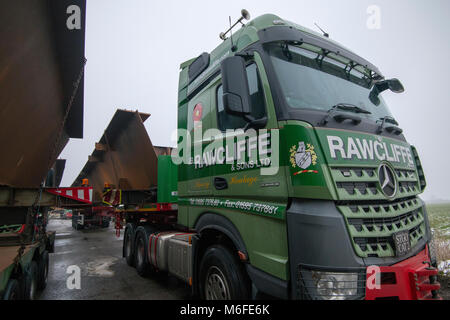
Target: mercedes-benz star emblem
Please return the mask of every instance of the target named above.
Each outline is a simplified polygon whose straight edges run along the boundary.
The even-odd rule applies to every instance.
[[[393,171],[387,164],[381,164],[378,170],[378,179],[379,177],[380,186],[382,191],[386,197],[391,198],[395,197],[398,188],[397,187],[397,183],[394,172]]]

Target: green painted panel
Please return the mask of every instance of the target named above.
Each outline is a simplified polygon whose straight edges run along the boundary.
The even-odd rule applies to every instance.
[[[158,158],[158,184],[157,203],[172,203],[177,202],[178,196],[177,198],[178,180],[178,168],[172,161],[171,156],[160,155]]]
[[[190,206],[189,211],[189,227],[194,228],[196,222],[201,215],[205,213],[211,213],[224,216],[232,222],[239,232],[245,244],[248,251],[250,263],[257,268],[283,280],[289,280],[288,251],[288,247],[286,239],[286,224],[284,220],[275,219],[239,210],[235,210],[211,208],[207,208],[200,206]]]

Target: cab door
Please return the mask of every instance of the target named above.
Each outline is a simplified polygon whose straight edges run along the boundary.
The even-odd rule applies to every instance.
[[[224,146],[224,159],[234,158],[233,163],[217,164],[212,166],[213,184],[213,192],[215,197],[220,199],[241,200],[245,199],[258,202],[266,202],[287,203],[287,190],[284,171],[280,168],[276,173],[267,175],[262,170],[267,169],[268,160],[278,158],[278,167],[280,162],[279,157],[278,129],[276,117],[268,82],[260,56],[255,52],[253,60],[247,62],[246,69],[250,93],[252,112],[251,116],[255,119],[267,118],[267,124],[263,129],[243,131],[248,123],[243,117],[226,113],[222,100],[223,88],[220,79],[215,83],[212,105],[216,116],[212,120],[213,126],[219,129],[225,137]]]
[[[211,196],[213,195],[211,171],[211,167],[205,164],[203,160],[203,151],[208,142],[204,138],[204,133],[211,128],[211,92],[210,88],[206,88],[189,101],[188,107],[187,126],[191,140],[191,154],[192,162],[190,165],[190,169],[186,171],[187,175],[186,179],[188,194],[191,197],[198,197]]]

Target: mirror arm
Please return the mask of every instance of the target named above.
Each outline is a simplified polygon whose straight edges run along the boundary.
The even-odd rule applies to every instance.
[[[254,58],[254,53],[247,52],[245,53],[236,53],[235,56],[238,56],[243,58],[246,59]]]
[[[245,120],[248,121],[248,122],[244,128],[244,132],[245,132],[254,126],[264,126],[267,124],[267,120],[268,120],[266,116],[262,118],[258,119],[256,119],[248,115],[246,117],[245,115]]]
[[[394,134],[399,135],[403,133],[403,129],[399,128],[398,126],[392,125],[393,126],[389,126],[385,127],[386,130],[391,133],[396,133]]]
[[[380,94],[380,92],[377,85],[375,84],[372,90],[369,95],[369,98],[372,103],[377,106],[381,105],[380,104],[380,101],[378,97]]]
[[[385,80],[375,83],[373,88],[369,96],[370,100],[376,105],[380,105],[377,99],[380,94],[385,91],[390,89],[392,91],[396,93],[400,93],[404,92],[404,90],[403,86],[398,79],[392,79],[388,80]],[[397,90],[393,88],[393,87],[394,84],[397,84],[401,87]]]

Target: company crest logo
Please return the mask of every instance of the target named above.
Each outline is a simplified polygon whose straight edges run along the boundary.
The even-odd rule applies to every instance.
[[[395,174],[391,167],[384,163],[383,162],[378,169],[378,176],[381,189],[383,193],[387,198],[391,198],[395,197],[396,194],[398,189],[398,185],[397,181],[395,177]]]
[[[309,170],[310,166],[316,166],[318,157],[315,151],[315,147],[311,144],[307,144],[303,142],[299,142],[298,146],[295,145],[291,147],[290,152],[290,162],[293,168],[299,168],[304,170],[294,173],[294,176],[306,173],[319,173],[315,170]]]

